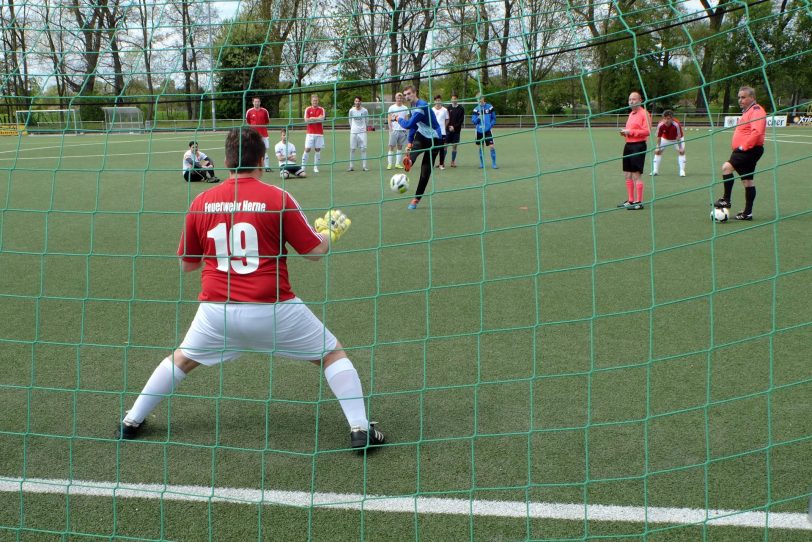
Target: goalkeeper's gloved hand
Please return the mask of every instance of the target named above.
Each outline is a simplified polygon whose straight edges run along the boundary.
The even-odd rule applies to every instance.
[[[314,227],[318,233],[328,235],[332,242],[336,242],[349,228],[351,224],[351,220],[342,212],[337,209],[328,211],[323,217],[317,218],[314,223]]]

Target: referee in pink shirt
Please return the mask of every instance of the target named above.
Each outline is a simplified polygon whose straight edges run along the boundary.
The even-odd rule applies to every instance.
[[[622,163],[625,178],[627,193],[627,200],[617,206],[630,210],[643,210],[643,198],[644,184],[642,178],[647,148],[646,140],[649,136],[651,120],[649,114],[642,105],[642,96],[639,92],[635,91],[629,95],[628,103],[631,110],[624,129],[620,130],[620,135],[625,138]]]

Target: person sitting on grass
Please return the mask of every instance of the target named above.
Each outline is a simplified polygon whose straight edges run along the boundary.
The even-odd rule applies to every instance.
[[[183,176],[186,182],[201,182],[216,183],[221,181],[216,176],[214,170],[214,165],[210,158],[204,153],[200,151],[196,141],[189,141],[189,150],[185,152],[183,159]]]

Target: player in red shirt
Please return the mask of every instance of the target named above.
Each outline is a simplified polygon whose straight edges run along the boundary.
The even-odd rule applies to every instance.
[[[320,162],[320,151],[324,147],[323,124],[326,114],[325,109],[319,105],[319,96],[314,93],[311,97],[311,106],[305,109],[304,120],[306,124],[306,137],[304,150],[301,163],[303,167],[307,166],[308,159],[311,149],[315,150],[313,173],[319,173],[318,166]]]
[[[264,165],[265,171],[270,171],[270,164],[267,150],[270,144],[267,127],[270,122],[269,112],[261,106],[261,99],[255,96],[252,100],[253,107],[247,110],[245,119],[246,123],[254,129],[261,135],[266,148],[266,152],[264,156]]]
[[[764,109],[756,103],[755,93],[754,89],[748,86],[742,86],[739,90],[737,96],[739,105],[743,112],[735,129],[732,140],[732,147],[733,151],[728,161],[723,164],[722,169],[724,185],[724,196],[717,200],[714,205],[718,208],[730,208],[732,190],[734,183],[734,170],[739,174],[745,189],[745,208],[734,216],[736,220],[752,220],[752,208],[756,195],[754,176],[757,163],[763,154],[766,128],[766,115]]]
[[[258,132],[250,128],[232,129],[226,137],[225,164],[233,175],[222,184],[197,196],[193,201],[187,214],[178,252],[183,271],[190,272],[203,267],[198,311],[181,345],[155,369],[136,401],[119,425],[119,438],[135,439],[143,429],[145,419],[166,395],[171,395],[190,371],[201,365],[211,366],[237,359],[247,350],[314,362],[322,367],[328,384],[337,398],[351,428],[351,447],[358,448],[384,443],[384,436],[367,417],[359,375],[338,340],[291,290],[286,262],[287,245],[310,260],[318,260],[349,227],[350,220],[336,209],[316,221],[316,229],[310,226],[294,197],[278,187],[261,182],[264,145]]]
[[[659,166],[662,158],[663,152],[672,146],[678,151],[679,177],[686,177],[685,168],[686,161],[685,150],[684,133],[681,124],[675,119],[672,110],[665,110],[662,115],[662,120],[658,123],[657,130],[657,147],[654,153],[652,170],[651,175],[655,176],[659,174]]]
[[[627,200],[617,206],[629,210],[643,210],[643,197],[644,185],[642,178],[647,147],[646,141],[650,133],[650,115],[642,105],[642,95],[636,91],[629,94],[628,103],[631,110],[624,129],[620,130],[620,135],[625,138],[622,162],[627,191]]]

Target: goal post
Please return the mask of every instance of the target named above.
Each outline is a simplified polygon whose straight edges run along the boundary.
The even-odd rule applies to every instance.
[[[144,130],[144,115],[140,108],[132,106],[119,106],[115,107],[102,107],[105,118],[105,130],[109,132],[132,132]]]
[[[78,134],[81,130],[81,121],[76,109],[30,109],[15,111],[16,129],[17,133],[30,134]]]
[[[386,114],[388,106],[385,102],[379,101],[373,101],[371,102],[362,102],[362,107],[366,108],[369,115],[367,125],[372,127],[376,130],[378,130],[386,128],[387,124]]]

